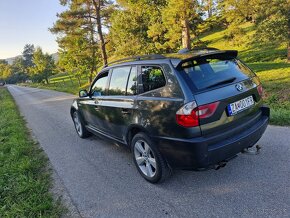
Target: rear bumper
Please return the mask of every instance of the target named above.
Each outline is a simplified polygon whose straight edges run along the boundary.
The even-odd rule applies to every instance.
[[[174,168],[189,169],[207,168],[210,166],[230,158],[241,152],[245,148],[251,147],[261,138],[267,127],[269,119],[270,111],[268,107],[261,107],[261,111],[250,120],[236,128],[227,131],[221,134],[204,137],[200,137],[189,139],[181,139],[165,137],[155,137],[155,140],[158,145],[160,151],[167,160],[170,166]]]

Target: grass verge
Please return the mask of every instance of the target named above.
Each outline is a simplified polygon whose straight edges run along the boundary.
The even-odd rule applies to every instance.
[[[76,95],[77,95],[80,89],[78,85],[76,84],[71,84],[68,82],[64,82],[66,83],[49,84],[37,83],[23,83],[18,85],[31,87],[35,88],[46,89],[52,90],[69,93]]]
[[[253,63],[249,65],[256,73],[259,77],[263,85],[264,91],[264,95],[265,103],[269,105],[271,109],[271,116],[270,123],[276,125],[286,125],[290,126],[290,64],[285,63],[281,63],[267,62],[266,63],[262,62],[263,63]]]
[[[59,217],[64,211],[60,201],[55,201],[49,190],[51,186],[51,173],[48,169],[48,160],[43,151],[39,148],[38,144],[31,139],[29,133],[21,116],[8,90],[4,88],[0,88],[0,217]]]

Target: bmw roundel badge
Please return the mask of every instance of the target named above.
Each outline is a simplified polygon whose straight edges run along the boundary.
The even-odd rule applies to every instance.
[[[242,84],[238,83],[239,84],[235,84],[237,85],[235,86],[237,90],[241,92],[242,90],[243,92],[243,88],[244,89]]]

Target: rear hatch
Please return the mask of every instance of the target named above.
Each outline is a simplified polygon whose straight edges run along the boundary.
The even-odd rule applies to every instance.
[[[202,135],[209,135],[213,133],[223,132],[228,129],[232,129],[258,117],[260,112],[259,109],[262,103],[260,95],[261,93],[261,88],[259,80],[256,76],[246,65],[236,58],[237,53],[234,51],[219,51],[218,53],[205,55],[186,59],[182,61],[178,67],[183,73],[186,82],[192,91],[197,105],[199,108],[199,123]],[[203,116],[204,112],[208,115]]]

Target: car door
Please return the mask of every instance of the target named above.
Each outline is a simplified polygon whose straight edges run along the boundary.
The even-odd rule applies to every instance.
[[[107,71],[104,72],[100,72],[98,76],[92,84],[89,92],[89,96],[88,97],[84,99],[80,99],[80,105],[82,113],[89,128],[93,129],[95,131],[103,133],[106,132],[106,128],[105,130],[104,125],[105,116],[103,113],[101,106],[102,104],[102,100],[106,94],[108,82],[109,72]]]
[[[108,91],[108,95],[102,99],[102,108],[104,116],[106,117],[104,126],[110,135],[115,138],[119,140],[124,141],[125,132],[128,126],[132,121],[134,114],[135,108],[135,104],[137,85],[137,66],[125,66],[123,67],[117,67],[112,69],[111,73],[109,86]]]

